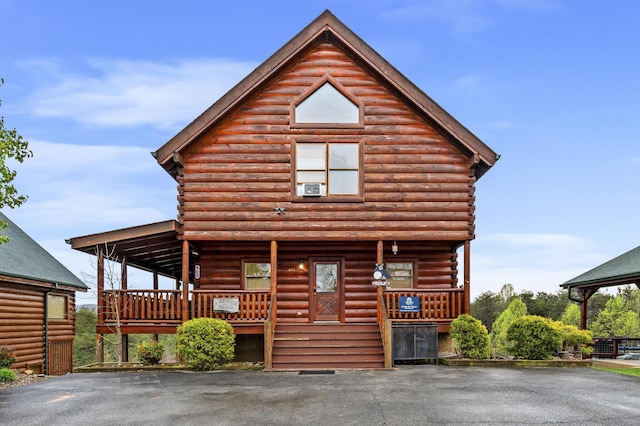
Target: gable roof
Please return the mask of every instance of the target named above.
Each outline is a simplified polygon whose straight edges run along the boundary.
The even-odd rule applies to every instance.
[[[219,121],[271,77],[296,58],[300,52],[328,31],[376,74],[440,127],[456,142],[469,151],[470,156],[477,162],[477,178],[481,176],[494,165],[499,156],[390,64],[381,56],[340,21],[328,9],[317,18],[198,117],[154,153],[159,164],[175,177],[179,153],[204,132]]]
[[[577,287],[599,287],[628,284],[635,284],[640,285],[640,246],[639,246],[580,275],[562,284],[560,286],[566,288]]]
[[[5,221],[9,224],[3,234],[9,238],[10,242],[0,244],[0,275],[2,275],[71,287],[76,290],[86,292],[89,287],[78,278],[48,252],[1,212],[0,213],[0,220]]]

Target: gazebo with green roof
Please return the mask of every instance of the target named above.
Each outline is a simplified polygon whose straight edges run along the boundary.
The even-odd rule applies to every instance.
[[[581,328],[586,330],[587,308],[588,299],[602,287],[609,287],[613,286],[634,284],[640,288],[640,246],[639,246],[584,273],[560,285],[562,287],[568,290],[568,295],[569,299],[581,303]],[[578,297],[573,296],[574,290]]]

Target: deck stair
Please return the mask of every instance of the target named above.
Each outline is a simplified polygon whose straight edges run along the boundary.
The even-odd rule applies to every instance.
[[[275,332],[272,356],[272,370],[318,370],[341,369],[384,369],[384,352],[378,324],[346,324],[338,323],[288,324],[278,323]]]

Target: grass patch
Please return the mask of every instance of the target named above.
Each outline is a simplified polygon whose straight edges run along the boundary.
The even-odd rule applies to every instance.
[[[640,377],[640,368],[618,368],[598,367],[594,366],[593,368],[597,370],[610,372],[620,374],[631,376]]]

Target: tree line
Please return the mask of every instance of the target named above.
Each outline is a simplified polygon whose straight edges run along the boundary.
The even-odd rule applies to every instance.
[[[522,311],[529,315],[536,315],[569,324],[578,326],[580,319],[580,309],[579,304],[568,299],[567,290],[560,290],[555,293],[540,292],[536,293],[526,290],[519,293],[515,292],[513,285],[505,283],[497,293],[489,291],[483,293],[476,297],[471,304],[471,315],[480,321],[491,333],[499,317],[511,307],[516,310],[515,315],[523,315]],[[619,336],[640,337],[640,289],[633,286],[624,286],[618,288],[615,295],[597,292],[589,299],[587,317],[587,329],[592,331],[594,337],[604,337]],[[516,303],[512,305],[515,300],[522,303]]]

